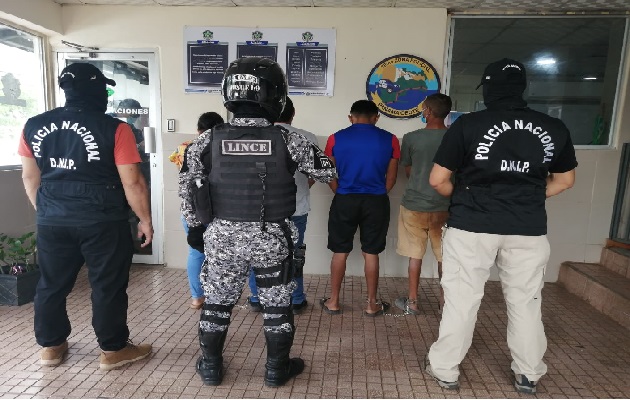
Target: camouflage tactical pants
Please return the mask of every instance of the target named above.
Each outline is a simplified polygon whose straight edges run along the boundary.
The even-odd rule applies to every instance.
[[[205,259],[200,276],[205,297],[205,301],[200,319],[200,329],[204,332],[218,332],[227,330],[230,320],[231,310],[240,297],[252,267],[258,277],[272,277],[279,276],[278,267],[288,255],[287,241],[280,226],[274,223],[267,223],[264,232],[258,222],[238,222],[215,219],[208,227],[204,235],[205,249]],[[295,280],[285,284],[276,281],[271,287],[265,288],[261,287],[259,291],[259,300],[263,307],[264,329],[270,332],[293,332],[293,316],[290,309],[291,301],[291,294],[295,288]],[[297,229],[287,218],[293,242],[297,239]],[[276,269],[270,273],[265,272]]]

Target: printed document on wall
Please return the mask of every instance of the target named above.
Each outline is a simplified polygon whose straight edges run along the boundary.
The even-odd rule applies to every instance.
[[[221,79],[230,62],[239,57],[266,57],[278,62],[286,73],[290,95],[312,95],[333,96],[336,41],[336,29],[286,28],[243,28],[186,26],[184,31],[184,87],[186,93],[220,93]]]

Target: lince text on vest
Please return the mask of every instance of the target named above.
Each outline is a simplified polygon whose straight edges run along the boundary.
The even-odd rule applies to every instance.
[[[522,120],[514,120],[512,125],[505,121],[496,124],[491,128],[482,136],[486,141],[480,141],[476,149],[475,160],[487,160],[492,145],[501,134],[512,129],[523,130],[527,130],[534,135],[538,137],[542,144],[544,153],[543,163],[551,161],[554,155],[554,144],[550,135],[540,127],[534,127],[532,122],[525,122]]]
[[[259,155],[271,155],[271,142],[267,140],[222,140],[223,151],[222,149],[223,154],[238,155],[250,155],[254,154]]]
[[[49,126],[45,126],[38,130],[34,136],[34,140],[30,142],[35,157],[40,158],[41,147],[43,139],[50,134],[54,133],[60,129],[63,130],[73,130],[83,141],[87,152],[88,162],[95,160],[100,160],[98,145],[94,137],[89,130],[83,126],[81,126],[77,123],[70,121],[62,121],[61,128],[59,128],[53,121]]]

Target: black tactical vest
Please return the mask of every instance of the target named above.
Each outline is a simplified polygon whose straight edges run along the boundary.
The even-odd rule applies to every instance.
[[[283,129],[277,126],[261,127],[234,127],[226,123],[213,129],[211,143],[211,159],[204,158],[204,164],[209,171],[210,192],[213,212],[213,216],[226,220],[255,222],[261,220],[261,211],[264,212],[264,221],[275,222],[291,217],[295,211],[296,187],[293,175],[297,164],[292,161],[286,144]],[[264,210],[260,209],[264,204]]]
[[[72,226],[92,224],[96,222],[123,220],[128,218],[128,206],[114,159],[115,132],[121,121],[99,112],[85,111],[70,107],[55,109],[29,119],[24,128],[25,139],[33,154],[41,173],[41,183],[37,195],[37,224]]]

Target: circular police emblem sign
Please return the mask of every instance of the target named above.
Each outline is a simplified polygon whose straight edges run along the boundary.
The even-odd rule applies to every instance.
[[[441,86],[439,77],[434,67],[423,59],[412,55],[400,54],[380,61],[371,71],[366,82],[366,92],[368,99],[374,102],[381,113],[391,118],[406,119],[416,117],[421,113],[423,100],[429,95],[439,92]]]

